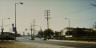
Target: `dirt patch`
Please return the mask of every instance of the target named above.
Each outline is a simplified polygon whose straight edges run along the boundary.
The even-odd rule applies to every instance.
[[[0,48],[36,48],[31,46],[30,46],[26,44],[21,43],[21,42],[9,41],[0,41]]]

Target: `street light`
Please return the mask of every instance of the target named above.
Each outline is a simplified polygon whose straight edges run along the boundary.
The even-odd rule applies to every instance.
[[[3,36],[3,29],[4,31],[3,24],[3,20],[6,19],[11,19],[9,18],[5,18],[3,19],[2,20],[2,26],[1,31],[2,29],[1,34],[2,38]]]
[[[66,18],[64,19],[68,19],[69,23],[69,29],[70,27],[70,19]]]
[[[24,4],[21,2],[17,2],[19,3],[15,3],[15,42],[16,40],[17,33],[16,26],[16,5],[19,4]]]
[[[67,19],[69,22],[69,30],[68,35],[69,35],[70,29],[70,19],[66,18],[64,19]],[[69,39],[69,38],[68,36],[68,41]]]

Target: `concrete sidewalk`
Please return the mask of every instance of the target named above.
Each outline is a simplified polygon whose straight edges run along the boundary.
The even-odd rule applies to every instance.
[[[54,41],[65,42],[69,42],[80,43],[85,43],[92,44],[96,44],[95,40],[94,42],[92,41],[79,41],[73,40],[75,41],[71,40],[60,40],[50,39],[47,41]]]

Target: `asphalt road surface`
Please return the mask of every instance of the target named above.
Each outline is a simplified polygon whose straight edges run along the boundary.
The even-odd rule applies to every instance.
[[[37,46],[41,45],[42,46],[47,46],[49,48],[53,47],[51,48],[55,47],[56,48],[96,48],[96,42],[88,43],[89,42],[85,43],[87,42],[81,42],[73,41],[59,40],[54,40],[52,39],[48,40],[44,40],[37,38],[34,39],[36,40],[30,40],[30,37],[27,36],[23,37],[17,37],[17,40],[23,43],[36,45]]]

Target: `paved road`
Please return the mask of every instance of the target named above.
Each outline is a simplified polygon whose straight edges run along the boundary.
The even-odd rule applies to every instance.
[[[68,48],[68,47],[71,48],[71,47],[74,48],[96,48],[96,44],[94,43],[88,43],[78,42],[78,43],[75,41],[66,41],[54,40],[47,40],[45,41],[41,39],[36,38],[35,40],[30,40],[30,37],[26,36],[28,37],[19,37],[16,39],[22,42],[31,43],[35,43],[33,44],[37,43],[45,45],[47,44],[51,45],[62,46]]]

